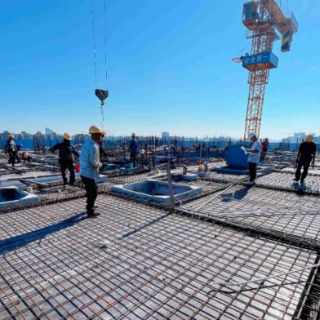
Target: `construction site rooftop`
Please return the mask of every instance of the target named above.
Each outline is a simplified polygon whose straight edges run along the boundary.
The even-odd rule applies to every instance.
[[[0,199],[5,205],[0,207],[0,320],[21,319],[191,319],[240,319],[244,320],[265,319],[318,319],[320,302],[319,264],[320,234],[320,158],[310,172],[303,188],[293,182],[293,157],[287,152],[270,152],[266,161],[268,169],[260,173],[253,188],[246,186],[248,176],[244,173],[218,170],[225,166],[224,159],[208,159],[206,172],[198,172],[197,160],[183,163],[176,162],[171,169],[171,178],[174,185],[194,187],[202,192],[188,194],[182,198],[175,197],[174,203],[152,201],[152,198],[114,192],[113,186],[149,181],[168,182],[167,166],[163,165],[151,171],[142,166],[137,170],[118,170],[113,167],[102,173],[103,178],[98,185],[97,205],[102,215],[94,219],[87,219],[85,189],[77,174],[75,186],[64,186],[57,162],[50,156],[44,155],[31,162],[10,167],[4,158],[0,164],[0,189],[4,190]],[[192,180],[184,180],[183,166],[196,178]]]

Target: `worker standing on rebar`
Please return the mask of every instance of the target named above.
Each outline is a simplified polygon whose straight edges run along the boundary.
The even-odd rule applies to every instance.
[[[8,139],[5,145],[5,149],[3,150],[6,152],[4,153],[9,155],[9,159],[8,163],[11,164],[13,165],[11,166],[15,166],[15,164],[17,148],[16,144],[14,140],[14,136],[13,134],[9,134]]]
[[[302,186],[303,184],[304,186],[304,181],[307,176],[310,164],[311,162],[312,166],[315,164],[316,150],[316,145],[313,141],[314,136],[310,135],[309,134],[306,138],[306,141],[301,143],[299,149],[299,150],[296,161],[297,167],[295,174],[295,178],[294,181],[299,182],[299,179]],[[301,170],[303,166],[303,171],[302,176],[301,174]],[[301,180],[300,181],[300,176],[301,176]]]
[[[136,167],[136,159],[138,143],[137,142],[135,133],[132,133],[131,138],[132,136],[132,139],[130,143],[129,149],[130,153],[130,159],[133,164],[133,167]]]
[[[269,138],[265,138],[265,139],[262,143],[263,152],[262,153],[262,159],[264,160],[267,154],[269,144],[268,139]]]
[[[89,129],[89,134],[91,134],[91,139],[83,144],[81,149],[80,162],[80,175],[86,189],[87,203],[86,209],[88,218],[92,218],[97,216],[101,213],[95,212],[95,201],[97,197],[97,185],[96,180],[99,176],[99,170],[103,170],[106,164],[100,164],[99,144],[101,140],[102,134],[101,128],[93,124]]]
[[[16,159],[18,163],[20,163],[19,152],[22,148],[22,144],[18,144],[17,146],[16,144]]]
[[[257,168],[256,170],[257,165],[259,162],[261,154],[262,146],[260,140],[258,140],[256,134],[254,133],[249,133],[248,138],[253,144],[253,145],[252,149],[245,149],[245,151],[250,154],[249,155],[248,159],[249,169],[250,179],[247,184],[248,186],[252,186],[253,185],[256,178]]]
[[[63,137],[64,137],[64,141],[55,145],[49,149],[53,154],[55,150],[59,150],[59,161],[61,170],[62,178],[64,182],[64,185],[67,185],[68,181],[67,177],[66,176],[66,170],[67,168],[70,174],[70,185],[73,185],[75,181],[75,174],[73,164],[73,154],[77,157],[79,158],[79,154],[71,144],[71,136],[69,133],[65,133]]]

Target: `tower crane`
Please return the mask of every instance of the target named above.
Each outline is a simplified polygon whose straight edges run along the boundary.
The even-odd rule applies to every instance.
[[[281,52],[289,52],[291,45],[293,34],[297,32],[299,27],[298,22],[293,13],[290,13],[283,0],[261,0],[247,2],[243,4],[243,10],[242,23],[247,27],[246,36],[247,39],[252,39],[251,53],[241,57],[232,59],[233,61],[238,63],[242,62],[242,66],[249,71],[248,83],[250,86],[247,107],[244,140],[247,140],[249,132],[255,132],[259,138],[260,132],[261,122],[265,93],[265,87],[268,82],[270,69],[277,68],[279,60],[277,56],[272,52],[274,41],[282,39],[281,48]]]

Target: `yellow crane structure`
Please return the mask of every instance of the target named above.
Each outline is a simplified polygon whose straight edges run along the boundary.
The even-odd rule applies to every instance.
[[[247,140],[249,132],[255,132],[259,138],[260,132],[261,122],[265,93],[265,87],[268,82],[270,69],[277,68],[279,59],[272,51],[274,41],[282,39],[281,48],[281,52],[289,52],[291,45],[293,34],[298,31],[298,23],[293,13],[289,13],[287,5],[281,0],[262,0],[243,3],[243,12],[242,23],[247,27],[246,38],[252,40],[251,54],[249,54],[232,60],[236,62],[242,62],[242,66],[249,71],[248,84],[250,85],[245,124],[244,140]]]

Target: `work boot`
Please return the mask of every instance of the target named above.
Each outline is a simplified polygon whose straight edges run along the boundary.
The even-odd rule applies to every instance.
[[[247,182],[247,186],[252,186],[254,183],[255,182],[249,181]]]
[[[300,183],[301,186],[305,186],[304,180],[301,180]]]
[[[95,212],[91,213],[90,214],[88,213],[87,217],[90,218],[94,218],[100,215],[100,213],[98,212]]]

